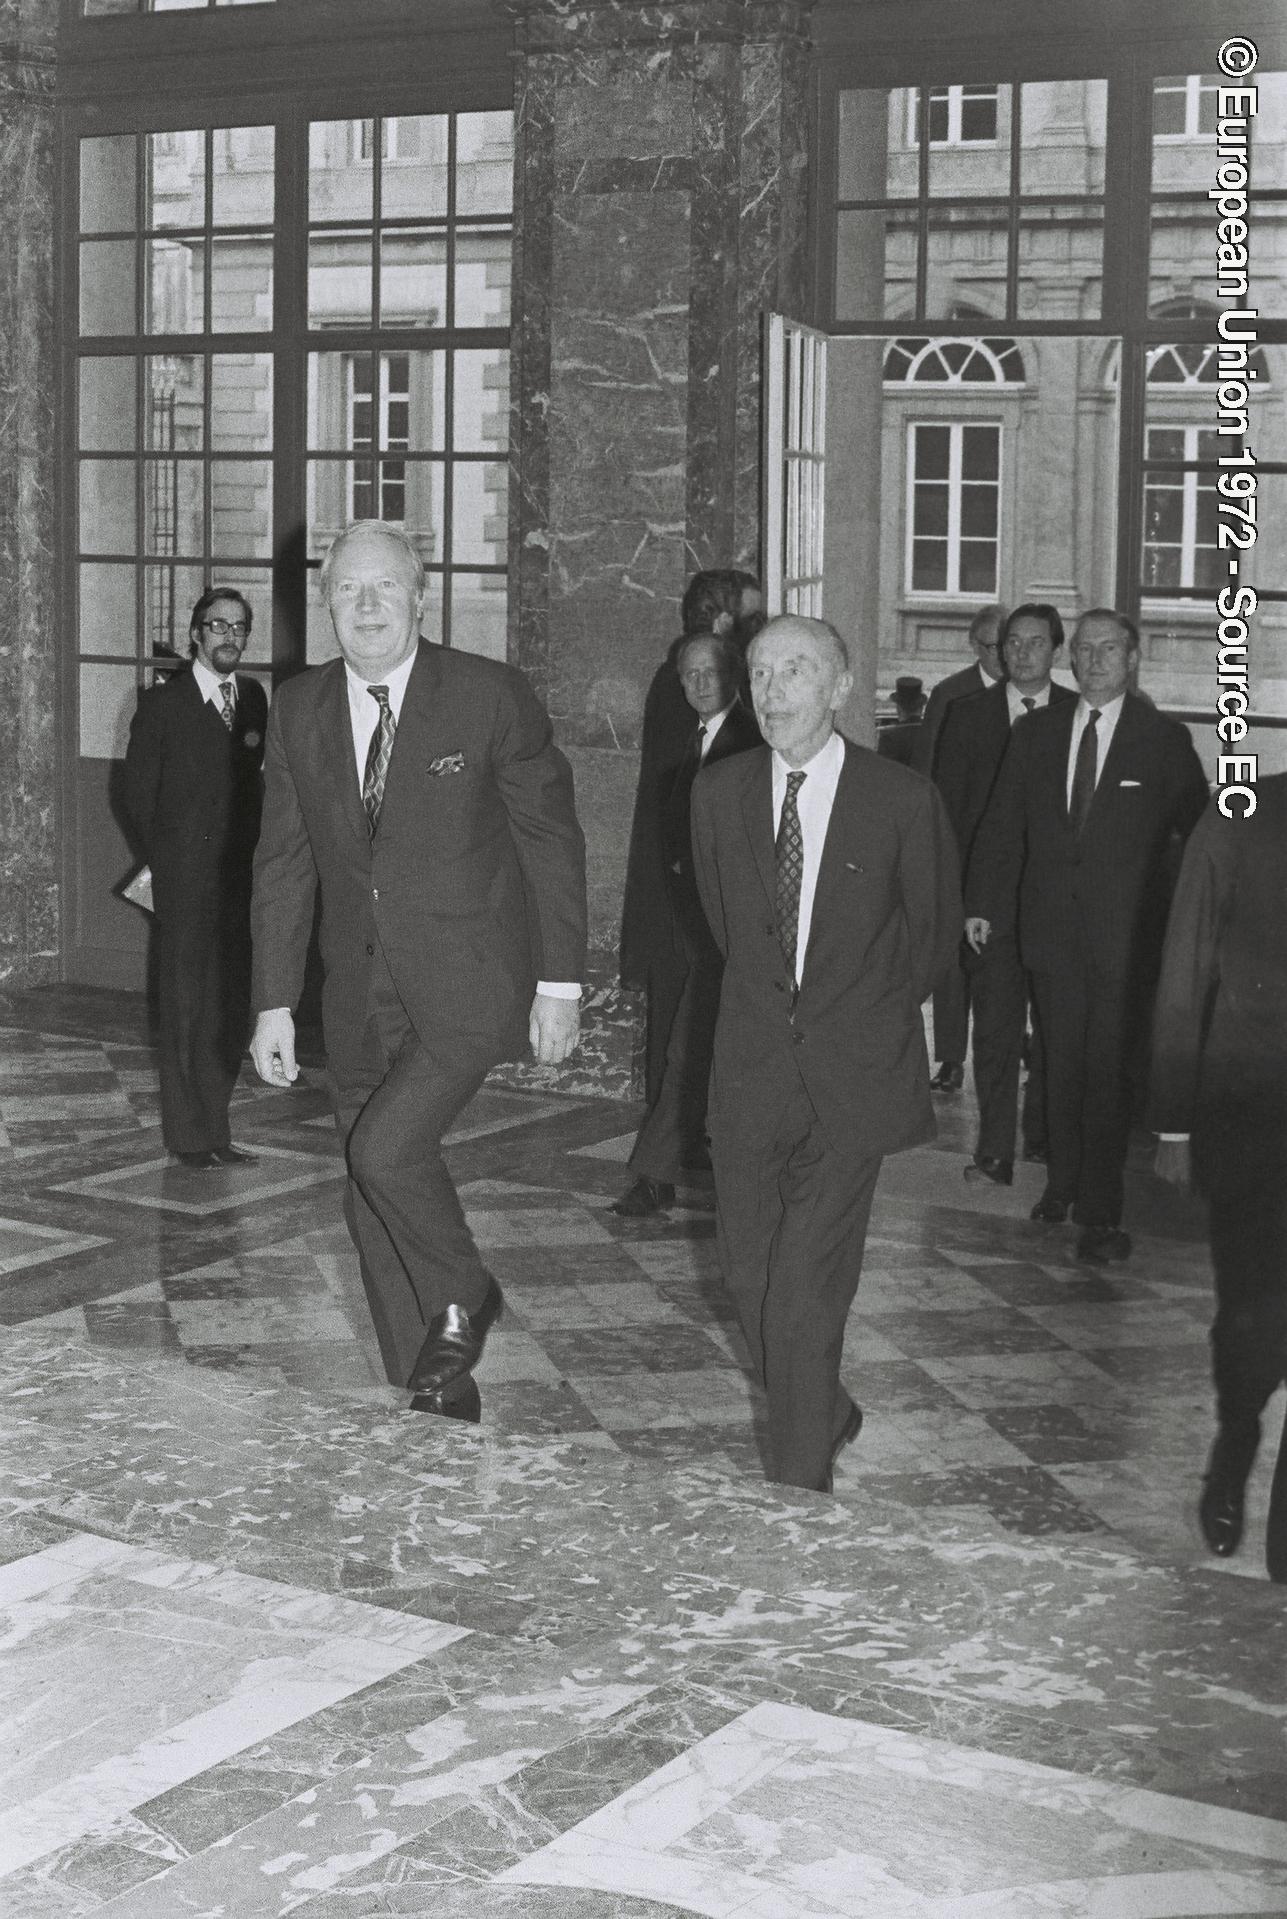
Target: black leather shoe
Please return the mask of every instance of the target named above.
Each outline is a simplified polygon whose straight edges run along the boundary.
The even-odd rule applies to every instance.
[[[1270,1581],[1287,1584],[1287,1428],[1285,1426],[1271,1487],[1266,1530],[1266,1565]]]
[[[214,1149],[213,1157],[217,1164],[223,1166],[246,1165],[252,1166],[259,1164],[259,1156],[229,1145],[224,1147]]]
[[[930,1079],[930,1085],[933,1090],[941,1092],[953,1092],[962,1089],[964,1078],[964,1068],[962,1064],[940,1063],[937,1073]]]
[[[1030,1219],[1048,1224],[1061,1224],[1067,1220],[1070,1208],[1070,1202],[1058,1198],[1047,1191],[1031,1210]]]
[[[1199,1523],[1208,1548],[1215,1556],[1230,1557],[1236,1552],[1243,1533],[1245,1486],[1209,1473],[1204,1482],[1198,1510]]]
[[[863,1423],[863,1411],[857,1404],[853,1403],[849,1414],[842,1429],[833,1442],[827,1470],[820,1490],[829,1493],[833,1492],[834,1470],[840,1453],[859,1436]]]
[[[640,1176],[623,1196],[611,1205],[610,1209],[614,1214],[625,1217],[643,1217],[666,1209],[673,1203],[675,1196],[674,1183],[655,1180],[648,1176]]]
[[[1118,1228],[1110,1227],[1086,1227],[1077,1241],[1076,1257],[1083,1262],[1099,1265],[1124,1261],[1131,1255],[1132,1243],[1130,1235]]]
[[[426,1337],[408,1380],[408,1389],[417,1394],[438,1394],[454,1380],[472,1371],[482,1354],[488,1330],[502,1312],[503,1296],[494,1278],[490,1278],[485,1299],[472,1314],[454,1302],[430,1322]]]
[[[187,1168],[198,1170],[212,1170],[220,1164],[213,1151],[202,1152],[177,1152],[172,1156]]]
[[[1013,1161],[990,1156],[978,1156],[964,1168],[964,1177],[969,1182],[975,1183],[983,1179],[998,1185],[1008,1186],[1013,1183]]]
[[[409,1409],[455,1419],[472,1424],[479,1424],[481,1414],[481,1398],[477,1384],[471,1374],[465,1374],[437,1392],[414,1394]]]

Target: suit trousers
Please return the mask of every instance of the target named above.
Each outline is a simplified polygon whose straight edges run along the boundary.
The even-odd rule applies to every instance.
[[[937,1063],[962,1065],[966,1059],[970,1005],[970,982],[964,967],[962,954],[935,988],[932,1000],[934,1057]]]
[[[980,954],[971,956],[966,964],[973,1023],[972,1054],[975,1088],[981,1113],[976,1156],[1012,1160],[1015,1153],[1019,1086],[1030,988],[1014,937],[993,935]],[[1023,1107],[1023,1134],[1025,1145],[1042,1144],[1046,1141],[1044,1055],[1037,1022]]]
[[[346,1063],[341,1077],[332,1072],[332,1092],[337,1126],[348,1162],[345,1219],[358,1252],[364,1285],[388,1378],[404,1386],[425,1339],[428,1323],[453,1302],[472,1312],[481,1304],[490,1284],[443,1157],[442,1139],[484,1080],[492,1062],[462,1062],[438,1058],[414,1030],[381,957],[376,958],[360,1062]]]
[[[645,1098],[650,1108],[659,1100],[665,1076],[670,1033],[685,989],[690,968],[688,958],[677,949],[673,955],[650,961],[646,984]]]
[[[163,1142],[171,1153],[203,1153],[230,1145],[229,1105],[249,1033],[249,972],[248,895],[228,897],[212,882],[207,893],[180,901],[165,899],[156,926],[159,1000],[159,1065]]]
[[[1066,965],[1056,974],[1042,972],[1033,974],[1034,997],[1045,1051],[1048,1134],[1047,1189],[1053,1196],[1071,1204],[1074,1219],[1089,1229],[1120,1225],[1124,1191],[1124,1170],[1129,1140],[1131,1091],[1127,1057],[1132,997],[1128,981],[1089,968],[1077,953],[1069,953]]]
[[[645,1117],[628,1164],[637,1174],[673,1184],[686,1158],[704,1145],[707,1101],[715,1027],[718,1011],[723,963],[717,951],[699,953],[691,962],[671,1024],[661,1085]]]
[[[824,1484],[833,1448],[853,1405],[839,1378],[847,1316],[859,1283],[867,1228],[881,1157],[860,1154],[828,1140],[802,1083],[775,1111],[758,1115],[768,1123],[758,1134],[717,1124],[712,1136],[720,1259],[755,1369],[768,1395],[771,1477],[783,1483],[819,1489]]]

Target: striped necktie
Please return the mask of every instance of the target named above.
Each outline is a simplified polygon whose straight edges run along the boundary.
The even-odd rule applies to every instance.
[[[372,685],[367,690],[379,707],[379,719],[369,745],[364,774],[362,798],[370,837],[374,838],[378,826],[396,725],[389,702],[388,685]]]
[[[231,733],[234,727],[234,687],[231,681],[225,679],[219,683],[222,702],[221,717],[226,728]]]

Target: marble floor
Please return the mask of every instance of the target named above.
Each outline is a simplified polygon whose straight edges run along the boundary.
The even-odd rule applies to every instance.
[[[1029,1222],[1041,1169],[1023,1166],[1009,1192],[963,1182],[971,1096],[943,1100],[940,1140],[885,1166],[845,1374],[868,1417],[828,1499],[764,1483],[760,1408],[717,1275],[710,1184],[696,1178],[667,1217],[625,1222],[610,1214],[639,1107],[539,1074],[485,1088],[458,1125],[451,1158],[475,1231],[508,1301],[480,1368],[485,1424],[474,1430],[414,1413],[383,1380],[340,1214],[340,1172],[317,1070],[287,1094],[241,1083],[234,1132],[261,1156],[254,1168],[198,1176],[166,1161],[158,1139],[154,1059],[138,1007],[112,996],[36,993],[0,997],[0,1646],[0,1911],[9,1919],[258,1919],[258,1915],[646,1919],[690,1913],[765,1919],[1287,1914],[1287,1592],[1264,1579],[1260,1533],[1280,1406],[1251,1493],[1244,1550],[1229,1563],[1207,1557],[1192,1512],[1211,1424],[1206,1352],[1210,1278],[1198,1210],[1133,1171],[1134,1260],[1107,1275],[1076,1265],[1071,1232]]]

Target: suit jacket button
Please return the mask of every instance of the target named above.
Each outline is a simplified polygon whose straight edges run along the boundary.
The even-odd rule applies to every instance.
[[[375,950],[374,944],[367,942],[365,951],[366,949],[367,956],[372,957],[374,956]]]
[[[792,1036],[794,1044],[798,1046],[804,1044],[804,1034],[800,1032],[795,1032]]]
[[[774,981],[774,989],[781,993],[785,992],[785,984],[781,981]]]

